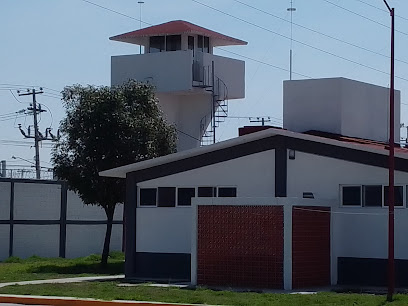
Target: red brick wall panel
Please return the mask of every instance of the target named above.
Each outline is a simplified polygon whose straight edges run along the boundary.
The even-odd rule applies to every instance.
[[[292,284],[293,288],[303,288],[330,285],[330,208],[322,207],[298,207],[294,206],[292,212]]]
[[[198,284],[203,285],[248,287],[267,288],[283,288],[283,207],[279,206],[198,206],[197,272]]]

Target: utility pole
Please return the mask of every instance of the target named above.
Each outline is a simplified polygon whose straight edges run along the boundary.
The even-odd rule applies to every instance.
[[[212,119],[210,124],[212,124],[213,136],[213,144],[215,144],[216,140],[215,130],[216,128],[216,119],[215,115],[216,109],[216,101],[215,82],[215,70],[214,72],[215,65],[213,60],[212,63],[212,102],[211,119]]]
[[[252,118],[254,117],[249,117],[249,121],[253,123],[262,123],[262,126],[266,125],[265,124],[265,122],[271,122],[270,117],[260,117]]]
[[[140,29],[139,27],[140,30],[142,27],[142,4],[144,4],[144,1],[138,1],[139,6],[140,4],[139,10]],[[140,54],[142,54],[142,45],[140,45]]]
[[[18,91],[19,96],[26,96],[31,95],[33,100],[31,105],[26,109],[33,113],[34,129],[34,136],[31,136],[30,127],[28,127],[27,134],[22,128],[20,123],[19,125],[19,129],[22,135],[26,138],[33,138],[35,142],[35,158],[36,180],[41,178],[40,172],[41,168],[40,164],[39,147],[39,143],[44,140],[49,140],[54,141],[58,140],[59,136],[59,130],[56,138],[51,132],[51,128],[47,128],[45,131],[45,136],[39,132],[38,119],[38,114],[46,111],[41,108],[41,104],[37,105],[36,96],[38,94],[42,94],[43,92],[42,88],[39,89],[41,90],[37,91],[35,89],[27,90],[27,93],[21,93]]]
[[[394,207],[394,180],[395,160],[394,155],[395,151],[394,122],[394,78],[395,78],[394,74],[395,54],[394,50],[395,42],[394,38],[395,30],[395,9],[390,7],[386,0],[383,0],[390,13],[391,19],[391,66],[390,70],[391,78],[390,82],[389,121],[390,128],[389,139],[389,182],[388,203],[389,211],[388,215],[389,219],[388,226],[388,287],[387,300],[391,302],[392,301],[395,287],[395,260],[394,252],[395,248],[394,239],[394,224],[395,220]]]
[[[33,111],[34,121],[34,130],[35,150],[35,161],[36,175],[36,179],[40,179],[40,168],[39,147],[39,142],[38,121],[37,116],[38,114],[36,100],[36,94],[42,94],[43,92],[41,87],[39,93],[38,91],[37,93],[35,89],[30,90],[29,89],[27,93],[21,94],[19,92],[19,96],[33,95],[32,96],[33,98],[32,107],[28,108],[28,110],[32,110]]]

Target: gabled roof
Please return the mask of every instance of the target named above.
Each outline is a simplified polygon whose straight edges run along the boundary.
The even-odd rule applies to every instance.
[[[109,38],[111,40],[141,45],[146,45],[147,42],[146,37],[155,36],[166,35],[187,34],[208,36],[208,37],[212,38],[212,45],[215,46],[240,45],[247,45],[247,42],[201,27],[186,21],[181,20],[177,20],[153,26],[130,32],[114,36]]]
[[[376,142],[350,137],[338,136],[334,134],[318,132],[322,135],[313,135],[272,128],[265,130],[242,136],[208,146],[192,149],[108,170],[100,172],[100,176],[125,178],[127,173],[137,172],[141,181],[198,168],[232,159],[273,149],[292,149],[303,152],[385,168],[388,166],[388,150],[385,143]],[[395,164],[397,170],[408,172],[408,148],[396,148],[395,155],[396,159]]]

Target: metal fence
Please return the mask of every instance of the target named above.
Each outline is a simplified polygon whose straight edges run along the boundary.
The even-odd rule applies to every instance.
[[[23,169],[6,169],[4,178],[11,178],[30,179],[36,179],[36,173],[35,169],[25,169],[21,168]],[[54,175],[53,169],[48,169],[50,170],[41,170],[40,173],[40,178],[43,180],[56,180],[55,176]]]

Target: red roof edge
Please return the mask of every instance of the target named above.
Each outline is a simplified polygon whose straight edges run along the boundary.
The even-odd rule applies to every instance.
[[[129,32],[110,37],[110,40],[130,42],[133,40],[135,41],[143,37],[149,37],[151,36],[181,34],[188,33],[206,36],[213,38],[215,41],[219,41],[219,45],[245,45],[249,44],[245,41],[222,34],[202,27],[186,21],[180,20],[175,20],[177,21],[172,21]]]

